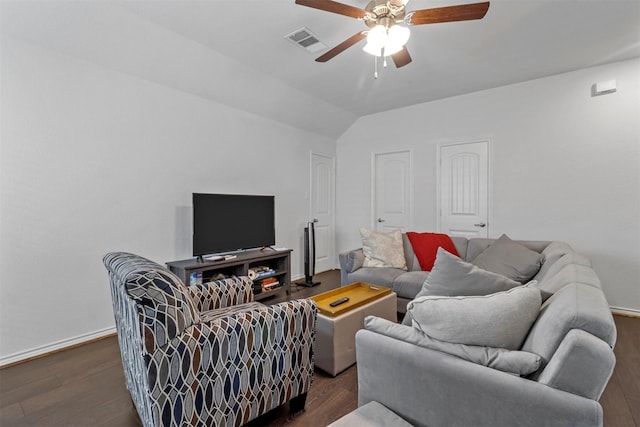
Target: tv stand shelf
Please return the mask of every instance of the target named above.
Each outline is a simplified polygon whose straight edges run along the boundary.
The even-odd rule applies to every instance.
[[[272,290],[263,291],[254,295],[254,300],[258,301],[283,292],[290,296],[291,273],[290,260],[291,249],[277,250],[266,248],[245,251],[236,254],[234,259],[211,261],[206,259],[202,262],[194,258],[165,263],[171,271],[175,274],[188,286],[191,282],[192,274],[202,273],[202,283],[214,280],[221,274],[226,277],[233,276],[248,276],[249,269],[261,266],[266,266],[275,271],[274,273],[254,280],[254,285],[264,279],[273,277],[282,285]]]

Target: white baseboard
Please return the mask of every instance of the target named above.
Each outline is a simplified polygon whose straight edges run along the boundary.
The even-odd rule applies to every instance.
[[[80,344],[107,336],[116,333],[115,326],[90,333],[52,343],[32,349],[16,353],[6,356],[0,358],[0,368],[9,365],[24,361],[57,351]]]
[[[640,318],[640,310],[618,307],[610,306],[612,313],[627,316]]]

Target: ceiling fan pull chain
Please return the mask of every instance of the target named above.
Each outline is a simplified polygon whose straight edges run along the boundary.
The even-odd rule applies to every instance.
[[[378,57],[374,56],[374,78],[377,79],[378,79],[377,62],[377,58]]]

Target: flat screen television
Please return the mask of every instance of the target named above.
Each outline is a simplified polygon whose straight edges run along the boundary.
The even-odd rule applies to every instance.
[[[193,193],[193,256],[198,256],[275,245],[274,196]]]

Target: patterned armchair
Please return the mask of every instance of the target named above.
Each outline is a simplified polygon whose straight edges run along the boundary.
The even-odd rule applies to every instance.
[[[109,273],[116,325],[128,389],[144,426],[239,426],[291,400],[291,411],[303,409],[313,374],[313,349],[317,308],[312,300],[298,300],[267,306],[253,301],[252,282],[246,277],[233,278],[187,287],[175,275],[159,264],[133,254],[119,252],[106,254],[104,263]]]

